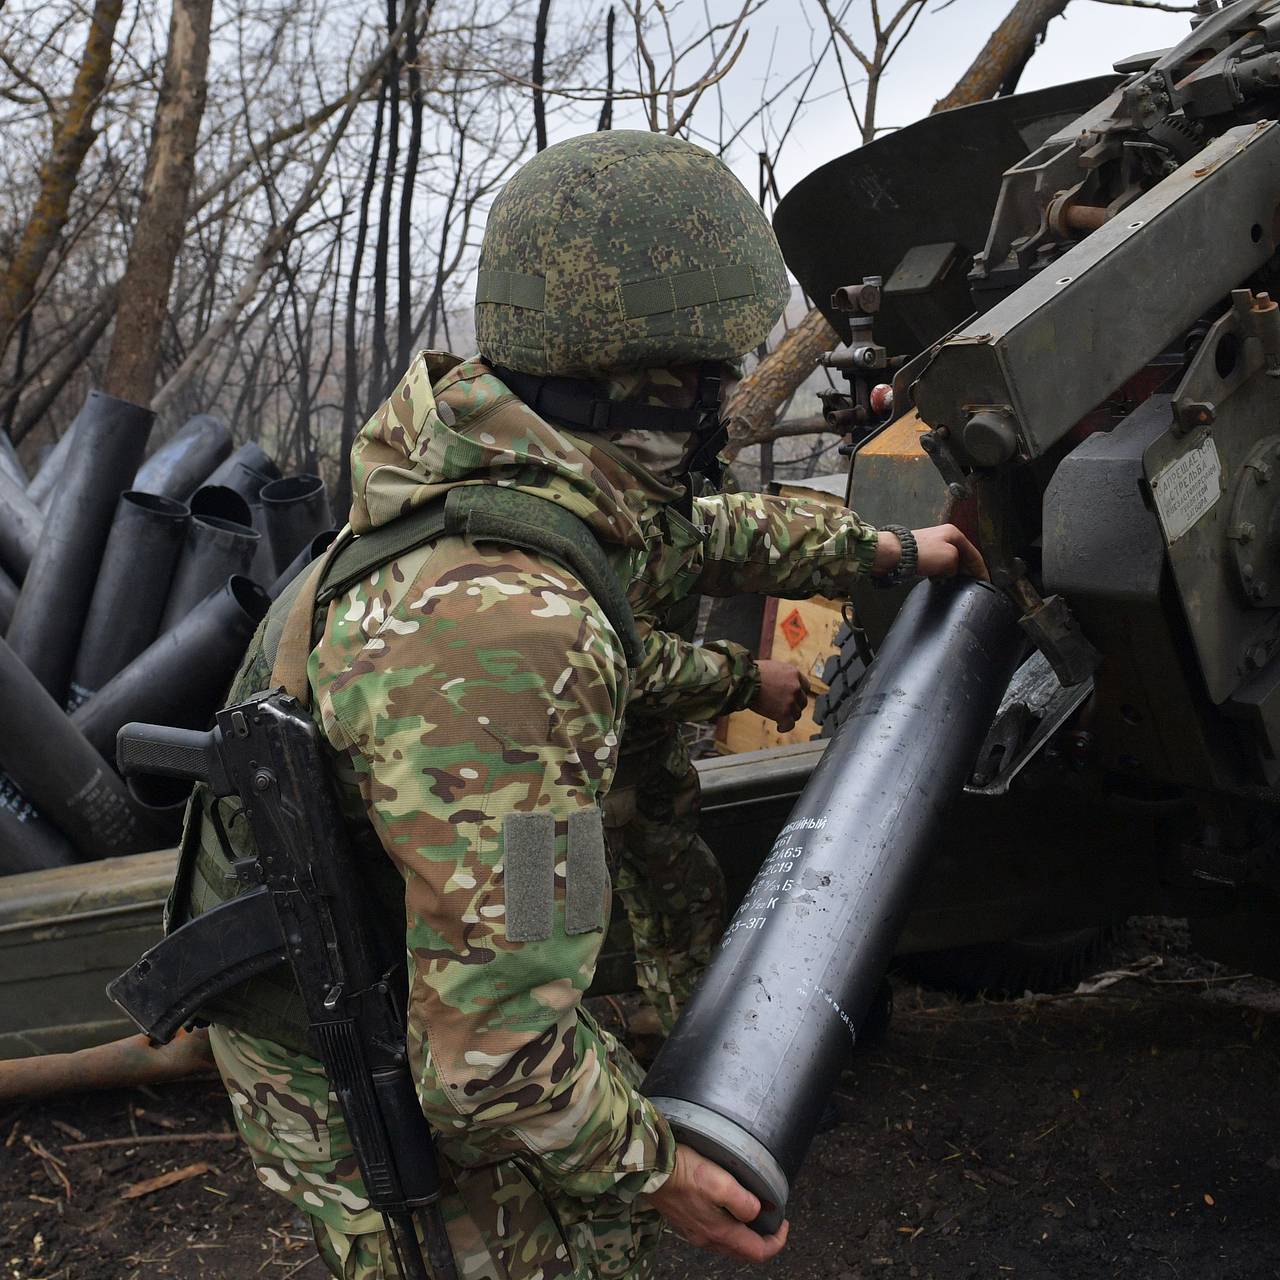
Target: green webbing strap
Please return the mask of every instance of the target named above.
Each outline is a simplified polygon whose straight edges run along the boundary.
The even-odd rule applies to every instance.
[[[738,298],[754,296],[757,291],[754,273],[749,265],[736,265],[668,275],[619,286],[617,292],[618,307],[624,319],[637,319]],[[476,304],[508,305],[540,312],[545,310],[546,281],[543,277],[482,267],[477,273]]]
[[[542,554],[564,565],[580,580],[608,618],[621,642],[628,667],[635,669],[642,658],[642,644],[627,597],[595,535],[583,520],[553,501],[513,489],[485,484],[454,487],[446,495],[387,525],[352,540],[332,557],[316,595],[317,605],[323,605],[350,588],[384,564],[444,536],[459,536],[471,542],[499,542]]]
[[[750,266],[724,266],[711,269],[661,277],[620,287],[619,294],[622,312],[626,319],[636,319],[756,294],[754,274]]]
[[[545,280],[541,277],[494,269],[483,268],[478,271],[475,302],[514,306],[539,312],[544,310],[545,300]]]

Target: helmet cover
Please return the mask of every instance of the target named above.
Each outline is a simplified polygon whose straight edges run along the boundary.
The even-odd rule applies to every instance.
[[[720,159],[688,141],[646,131],[604,131],[573,138],[541,151],[513,176],[493,203],[480,251],[475,314],[478,349],[488,361],[534,375],[591,377],[612,370],[738,358],[765,340],[790,297],[786,271],[774,234],[763,212]]]

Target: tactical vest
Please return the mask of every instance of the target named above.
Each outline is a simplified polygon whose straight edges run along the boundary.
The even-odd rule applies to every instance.
[[[444,536],[504,544],[549,558],[576,575],[606,615],[622,643],[629,669],[637,666],[642,647],[626,595],[593,532],[585,522],[551,500],[504,487],[481,484],[457,487],[420,509],[364,536],[341,536],[327,555],[298,576],[277,600],[258,629],[232,685],[228,703],[236,703],[282,683],[306,705],[311,702],[304,669],[331,602],[377,568]],[[215,798],[207,787],[198,786],[188,807],[174,887],[165,914],[165,931],[170,934],[188,920],[254,886],[250,874],[257,851],[236,798]],[[244,982],[199,1011],[200,1021],[217,1023],[277,1042],[296,1052],[311,1053],[305,1010],[288,964]],[[332,753],[333,775],[368,890],[386,919],[404,924],[403,881],[366,817],[352,770],[343,755]]]

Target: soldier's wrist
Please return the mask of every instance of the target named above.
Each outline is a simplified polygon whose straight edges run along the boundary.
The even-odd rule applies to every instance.
[[[877,554],[877,560],[873,567],[873,577],[877,586],[888,587],[911,581],[918,575],[919,551],[915,534],[906,527],[890,524],[880,529],[879,538],[883,543],[892,538],[892,544],[886,547],[884,555]]]
[[[875,550],[870,567],[870,572],[873,577],[883,577],[895,571],[902,556],[902,545],[896,534],[889,529],[883,528],[878,531]]]

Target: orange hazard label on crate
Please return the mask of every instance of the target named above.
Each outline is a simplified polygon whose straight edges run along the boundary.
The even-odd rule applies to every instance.
[[[783,635],[792,649],[796,648],[809,634],[808,630],[798,609],[793,609],[791,613],[784,618],[779,625]]]

